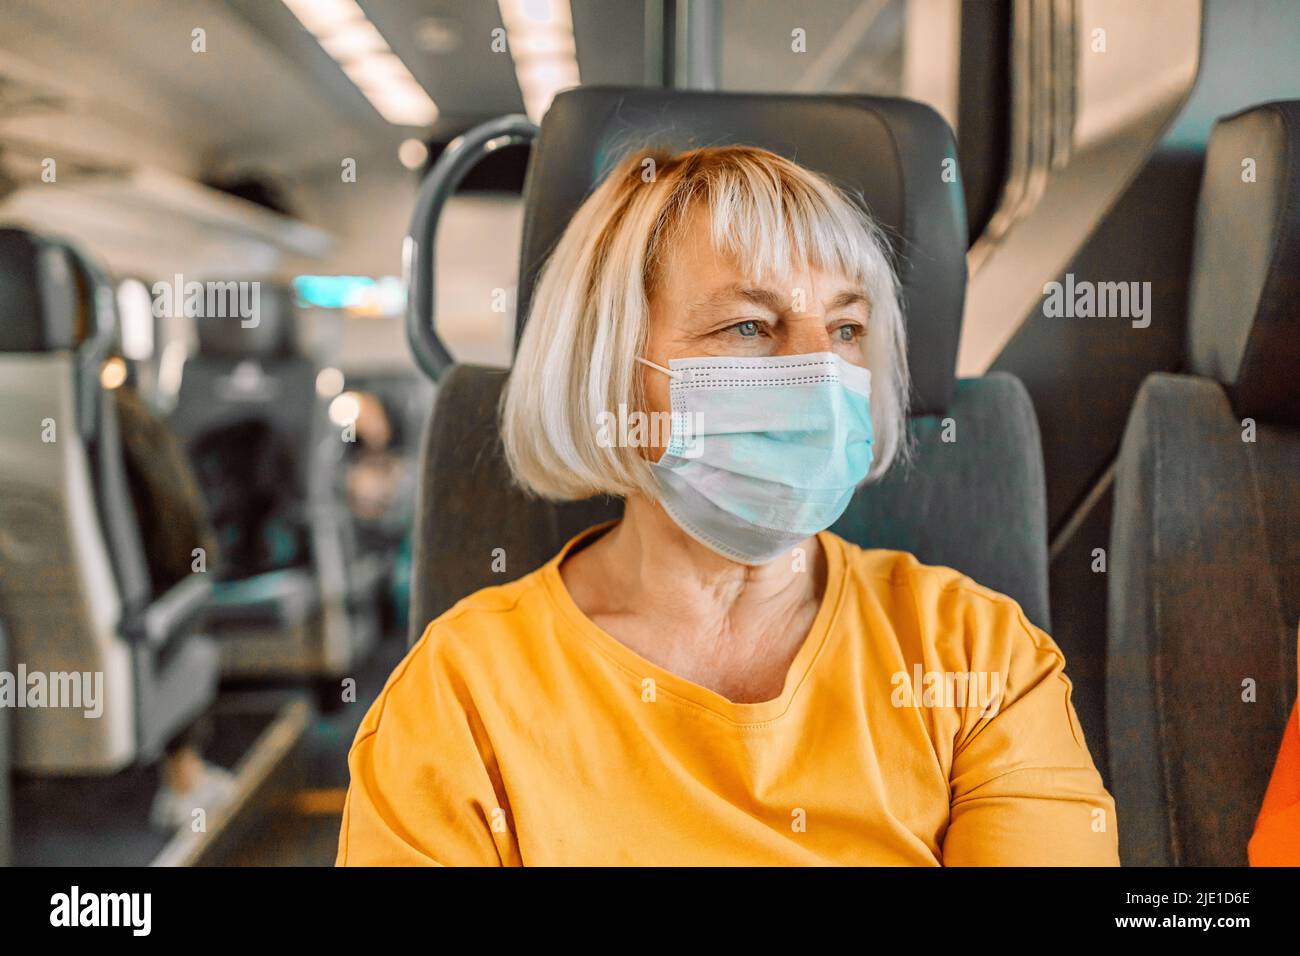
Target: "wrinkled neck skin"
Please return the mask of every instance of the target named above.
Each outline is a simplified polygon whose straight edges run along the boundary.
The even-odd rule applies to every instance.
[[[681,630],[664,632],[664,641],[688,640],[687,636],[723,638],[735,637],[759,644],[767,633],[783,633],[796,613],[819,600],[824,587],[826,558],[816,537],[809,537],[795,547],[803,549],[804,559],[797,567],[793,554],[785,554],[765,565],[751,566],[735,562],[705,547],[683,531],[656,501],[633,495],[625,501],[624,519],[597,541],[565,563],[562,572],[576,602],[589,614],[644,617]]]

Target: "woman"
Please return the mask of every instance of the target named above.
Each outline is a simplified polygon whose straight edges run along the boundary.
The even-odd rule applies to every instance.
[[[1118,863],[1114,806],[1094,767],[1073,709],[1060,651],[1012,602],[947,568],[924,566],[903,552],[861,549],[827,532],[860,484],[878,477],[905,454],[906,364],[897,287],[879,235],[867,216],[821,177],[760,148],[730,147],[632,155],[614,169],[575,215],[542,274],[501,413],[506,454],[517,481],[536,494],[563,501],[607,492],[625,498],[624,519],[580,534],[541,570],[470,596],[433,623],[391,677],[357,733],[338,855],[339,864],[704,864],[1101,864]]]

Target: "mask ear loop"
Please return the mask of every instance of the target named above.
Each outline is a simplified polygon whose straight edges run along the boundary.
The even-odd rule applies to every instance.
[[[642,364],[662,372],[675,380],[681,379],[683,375],[682,371],[677,371],[666,368],[637,355],[636,360]]]

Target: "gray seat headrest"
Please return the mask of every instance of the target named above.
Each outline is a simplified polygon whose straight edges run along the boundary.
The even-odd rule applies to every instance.
[[[204,297],[202,313],[195,316],[200,356],[227,358],[277,358],[293,354],[296,342],[294,331],[296,312],[292,290],[286,286],[264,281],[211,280],[202,284]],[[183,301],[175,306],[180,311]]]
[[[945,411],[952,397],[966,282],[966,224],[964,199],[952,133],[944,120],[929,107],[906,100],[871,96],[725,93],[610,87],[581,87],[558,94],[546,116],[529,165],[516,328],[522,330],[538,272],[581,203],[603,176],[622,156],[641,146],[663,146],[676,151],[707,145],[744,144],[768,149],[822,174],[839,185],[859,194],[892,243],[907,324],[909,364],[914,390],[915,414]],[[953,176],[943,175],[947,159]]]
[[[89,327],[90,301],[77,274],[69,249],[56,242],[22,229],[4,228],[0,230],[0,352],[71,351],[78,343],[78,332],[84,335]]]
[[[1191,371],[1224,384],[1237,415],[1300,424],[1300,254],[1300,101],[1283,101],[1257,106],[1219,120],[1211,133],[1197,215],[1193,273],[1190,295],[1188,360]]]

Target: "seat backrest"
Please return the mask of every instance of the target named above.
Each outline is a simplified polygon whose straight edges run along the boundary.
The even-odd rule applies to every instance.
[[[523,326],[537,272],[575,211],[602,176],[627,152],[643,145],[694,146],[740,143],[763,147],[796,160],[861,196],[890,241],[900,280],[909,341],[908,360],[914,389],[912,429],[919,442],[914,462],[859,492],[835,530],[863,546],[903,547],[929,563],[948,564],[1018,600],[1034,623],[1048,627],[1045,497],[1037,426],[1026,391],[1009,375],[957,382],[954,373],[966,281],[964,201],[950,128],[933,110],[917,103],[881,97],[736,94],[584,86],[558,95],[547,115],[532,154],[527,178],[517,326]],[[621,501],[603,499],[555,505],[524,496],[511,482],[502,457],[495,411],[506,371],[459,365],[440,382],[437,404],[425,435],[412,578],[411,637],[458,600],[480,588],[522,576],[552,557],[568,537],[621,511]]]
[[[171,422],[189,452],[230,565],[245,574],[300,562],[304,556],[304,503],[319,460],[313,457],[321,435],[321,404],[314,385],[318,369],[313,361],[295,350],[294,324],[296,316],[289,288],[261,283],[258,324],[246,328],[238,317],[197,315],[199,351],[186,362]],[[275,547],[266,544],[271,539],[282,542]]]
[[[238,316],[199,314],[195,318],[199,350],[185,362],[172,424],[186,441],[193,442],[207,432],[234,422],[259,419],[306,451],[319,406],[315,388],[315,363],[296,349],[295,327],[297,316],[289,288],[262,282],[258,298],[260,303],[257,324],[246,328]]]
[[[14,715],[15,766],[34,771],[90,770],[119,766],[135,754],[131,655],[120,634],[123,617],[149,599],[149,583],[112,416],[112,403],[102,401],[98,372],[106,347],[111,299],[86,262],[67,246],[18,229],[0,229],[0,403],[6,411],[0,418],[0,614],[10,642],[10,659],[29,673],[86,672],[103,674],[104,715],[90,720],[74,708],[19,709]]]
[[[582,87],[557,95],[544,120],[527,172],[516,328],[521,335],[538,273],[577,209],[602,178],[626,154],[642,146],[664,146],[676,151],[711,145],[745,144],[763,147],[818,172],[860,196],[891,242],[906,317],[915,414],[945,411],[952,397],[966,281],[966,216],[953,139],[948,125],[929,107],[907,100],[881,97],[719,93],[619,87]]]
[[[1129,420],[1117,464],[1109,572],[1107,713],[1112,789],[1116,800],[1122,861],[1134,865],[1241,865],[1296,691],[1296,629],[1300,614],[1300,307],[1300,102],[1281,102],[1255,107],[1218,121],[1210,137],[1198,209],[1189,310],[1186,375],[1153,374],[1142,386]]]

